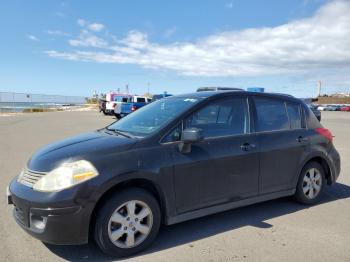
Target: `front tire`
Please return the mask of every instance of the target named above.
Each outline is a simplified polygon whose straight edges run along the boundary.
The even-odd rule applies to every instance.
[[[303,204],[314,204],[320,201],[326,182],[324,168],[317,162],[310,162],[305,165],[300,174],[297,186],[295,195],[295,199],[299,202]]]
[[[107,200],[97,213],[94,229],[94,237],[97,244],[104,253],[118,257],[130,256],[143,250],[149,246],[155,239],[158,233],[161,221],[161,214],[158,202],[151,194],[144,190],[139,188],[133,188],[117,193]]]

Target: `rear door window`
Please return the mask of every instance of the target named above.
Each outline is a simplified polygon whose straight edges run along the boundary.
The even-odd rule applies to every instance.
[[[290,127],[286,107],[284,101],[277,99],[265,97],[259,97],[255,96],[253,99],[255,104],[257,116],[256,122],[257,126],[257,130],[261,132],[266,131],[273,131],[289,129]]]

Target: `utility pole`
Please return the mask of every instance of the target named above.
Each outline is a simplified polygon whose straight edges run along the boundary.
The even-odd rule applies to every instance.
[[[125,89],[126,90],[126,94],[129,94],[129,87],[127,83]]]
[[[320,97],[321,95],[321,83],[320,79],[317,83],[318,91],[318,95],[316,96]]]

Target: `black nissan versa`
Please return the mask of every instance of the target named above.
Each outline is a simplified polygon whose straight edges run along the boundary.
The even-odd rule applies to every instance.
[[[14,216],[19,225],[30,234],[44,242],[56,244],[82,244],[93,238],[104,252],[117,256],[127,256],[143,250],[155,239],[161,223],[168,225],[234,208],[281,197],[292,196],[301,203],[312,204],[319,200],[326,184],[330,185],[337,180],[340,170],[340,157],[333,145],[331,132],[324,128],[306,105],[298,99],[286,95],[237,91],[222,92],[200,92],[164,98],[148,105],[105,128],[48,145],[33,155],[20,175],[10,183],[8,193],[8,202],[14,205]]]

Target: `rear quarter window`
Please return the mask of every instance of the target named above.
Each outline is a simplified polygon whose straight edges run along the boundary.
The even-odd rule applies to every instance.
[[[307,128],[312,129],[322,127],[321,123],[319,121],[309,107],[305,106],[304,105],[305,119],[306,117]]]

